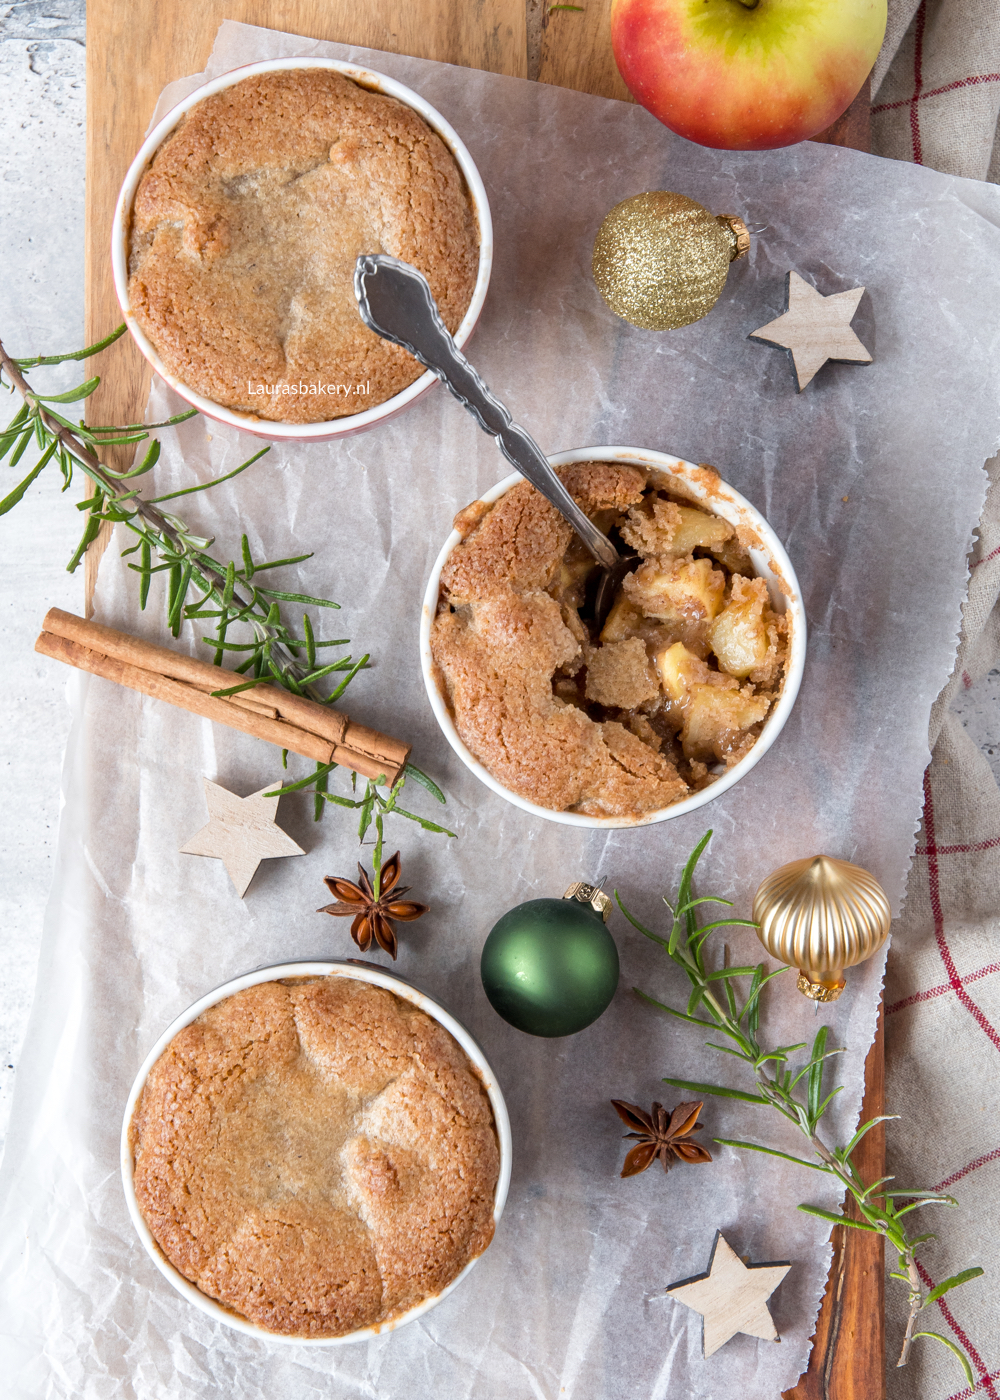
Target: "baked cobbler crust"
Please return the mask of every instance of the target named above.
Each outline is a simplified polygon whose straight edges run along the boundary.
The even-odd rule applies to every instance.
[[[376,336],[361,323],[352,287],[356,257],[385,251],[416,266],[426,275],[446,325],[454,334],[471,301],[478,270],[479,238],[475,216],[457,162],[437,134],[409,106],[328,70],[307,69],[253,75],[195,105],[157,151],[140,183],[133,203],[129,255],[129,295],[132,311],[168,370],[192,389],[219,404],[269,420],[303,423],[333,419],[378,405],[410,384],[424,371],[408,353]]]
[[[387,991],[353,979],[328,977],[259,984],[221,1001],[176,1035],[147,1078],[131,1124],[135,1192],[142,1215],[167,1259],[205,1294],[270,1332],[307,1337],[331,1337],[389,1322],[447,1286],[490,1243],[500,1153],[487,1093],[460,1047],[436,1021]]]
[[[707,785],[752,748],[782,684],[787,654],[787,620],[772,610],[765,582],[754,573],[747,546],[730,524],[680,495],[663,476],[633,465],[593,462],[559,468],[558,474],[583,510],[605,531],[614,528],[643,561],[626,582],[599,636],[587,618],[585,595],[597,567],[558,512],[527,481],[517,484],[490,507],[470,506],[455,521],[463,537],[442,568],[439,606],[431,631],[431,648],[442,692],[464,744],[505,788],[543,807],[597,817],[639,818],[662,809]]]

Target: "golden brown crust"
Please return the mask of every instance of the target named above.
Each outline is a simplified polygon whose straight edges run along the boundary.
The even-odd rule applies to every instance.
[[[787,653],[785,621],[771,612],[765,583],[733,573],[717,556],[724,549],[743,567],[745,551],[728,523],[701,507],[663,498],[664,482],[633,465],[593,462],[557,469],[571,494],[603,530],[616,527],[645,560],[628,578],[598,637],[580,612],[595,565],[557,511],[527,482],[519,483],[484,511],[473,505],[458,516],[463,537],[442,567],[439,607],[430,634],[436,674],[460,736],[471,752],[505,788],[543,807],[595,816],[639,819],[673,804],[714,779],[706,763],[731,765],[753,745],[777,692]],[[720,701],[719,688],[736,694]]]
[[[450,604],[439,612],[432,630],[432,651],[445,683],[447,698],[463,741],[502,785],[542,806],[599,816],[640,815],[667,806],[687,792],[673,765],[617,725],[601,725],[553,694],[552,677],[557,670],[571,666],[582,645],[564,621],[559,604],[544,590],[555,576],[573,533],[560,515],[526,482],[506,492],[467,540],[455,547],[441,574],[442,589]],[[559,469],[560,478],[585,511],[624,510],[641,498],[646,475],[635,467],[604,463],[585,463]]]
[[[213,402],[269,420],[303,423],[337,418],[375,406],[412,383],[423,370],[407,352],[379,338],[361,323],[353,291],[354,262],[360,253],[387,252],[417,266],[427,277],[446,326],[454,333],[471,302],[478,266],[478,228],[459,168],[446,146],[415,111],[393,98],[367,90],[333,71],[309,69],[254,75],[196,104],[158,150],[140,182],[133,205],[129,258],[129,295],[134,314],[170,372]]]
[[[133,1118],[136,1196],[152,1234],[170,1262],[205,1293],[268,1331],[323,1338],[385,1323],[443,1288],[488,1245],[493,1233],[493,1203],[500,1162],[490,1101],[463,1052],[438,1023],[386,991],[351,979],[331,977],[289,983],[262,983],[218,1003],[175,1037],[149,1074]]]

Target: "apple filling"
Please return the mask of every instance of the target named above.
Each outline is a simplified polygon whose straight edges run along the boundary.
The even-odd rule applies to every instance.
[[[755,575],[748,548],[752,542],[720,517],[682,497],[676,479],[628,464],[584,463],[560,469],[561,479],[587,514],[641,562],[624,583],[600,631],[593,616],[593,598],[600,571],[568,525],[528,482],[516,485],[490,508],[477,501],[455,520],[462,538],[442,570],[440,599],[431,639],[438,680],[464,743],[504,787],[542,806],[590,815],[641,818],[707,786],[745,755],[755,742],[782,685],[787,657],[787,627],[784,615],[774,610],[765,581]]]

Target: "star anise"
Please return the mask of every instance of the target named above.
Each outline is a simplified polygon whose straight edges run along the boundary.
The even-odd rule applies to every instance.
[[[402,900],[401,896],[407,893],[410,887],[396,887],[401,874],[400,852],[397,852],[383,864],[379,877],[379,898],[375,898],[373,881],[359,863],[359,884],[337,877],[325,877],[325,883],[337,901],[318,910],[336,916],[353,916],[350,934],[362,952],[367,952],[373,940],[395,960],[397,953],[397,941],[391,920],[412,921],[427,913],[429,906],[418,902]]]
[[[624,1178],[643,1172],[659,1157],[666,1173],[672,1164],[672,1155],[687,1164],[708,1163],[713,1160],[709,1151],[688,1135],[704,1126],[697,1121],[703,1106],[702,1102],[681,1104],[671,1111],[665,1110],[661,1104],[654,1102],[650,1113],[623,1101],[611,1100],[621,1120],[634,1130],[623,1136],[639,1141],[628,1152],[620,1175]]]

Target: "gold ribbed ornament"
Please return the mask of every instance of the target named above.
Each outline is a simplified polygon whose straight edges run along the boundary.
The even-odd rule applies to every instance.
[[[881,947],[889,932],[891,913],[886,895],[872,875],[861,867],[828,856],[817,856],[785,864],[763,880],[754,897],[752,918],[758,925],[758,935],[766,950],[779,961],[799,969],[798,990],[815,1001],[833,1001],[840,995],[845,983],[844,970],[867,959]]]
[[[657,330],[677,329],[698,320],[710,311],[723,291],[730,263],[746,254],[751,238],[742,219],[727,215],[715,216],[689,197],[666,191],[641,193],[615,206],[603,221],[595,242],[592,269],[597,288],[614,313],[639,328]]]

